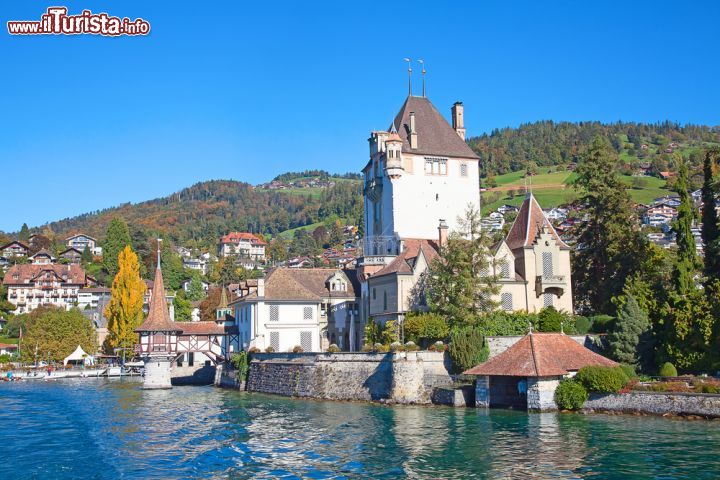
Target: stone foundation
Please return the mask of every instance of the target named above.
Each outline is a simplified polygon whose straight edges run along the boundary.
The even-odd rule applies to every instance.
[[[720,395],[683,393],[638,392],[623,394],[591,394],[589,399],[584,403],[583,412],[600,411],[638,414],[698,416],[713,418],[720,418]]]
[[[398,403],[429,404],[434,386],[452,384],[449,356],[441,352],[399,352],[395,353],[281,353],[252,355],[247,386],[248,391],[291,396],[338,400],[359,400]]]
[[[168,389],[172,388],[171,379],[171,370],[172,358],[163,356],[153,356],[144,359],[144,372],[143,389]]]
[[[465,385],[453,388],[451,387],[438,387],[434,389],[431,398],[432,403],[438,405],[444,405],[456,407],[471,407],[475,405],[475,391],[473,385]]]

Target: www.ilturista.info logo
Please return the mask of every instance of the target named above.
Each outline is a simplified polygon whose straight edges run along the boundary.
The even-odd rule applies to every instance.
[[[78,15],[67,15],[67,7],[49,7],[46,14],[42,15],[40,21],[7,21],[8,32],[13,35],[71,34],[92,34],[110,36],[133,35],[147,35],[150,31],[150,23],[140,18],[133,20],[111,16],[106,13],[93,14],[90,10],[84,10]]]

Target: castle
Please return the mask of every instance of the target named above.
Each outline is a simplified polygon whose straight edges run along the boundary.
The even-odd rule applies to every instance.
[[[480,210],[479,158],[465,143],[464,105],[458,101],[451,107],[451,124],[447,121],[426,96],[416,97],[410,93],[387,131],[372,131],[369,139],[370,157],[364,169],[364,209],[365,231],[362,256],[358,259],[357,269],[361,287],[360,310],[361,323],[366,324],[371,318],[382,323],[391,320],[402,320],[409,311],[425,311],[424,295],[417,292],[420,280],[447,240],[449,232],[458,230],[458,221],[470,207]],[[534,196],[529,192],[505,240],[494,245],[492,251],[494,268],[501,287],[496,302],[507,311],[523,310],[533,312],[549,306],[569,312],[573,311],[570,272],[570,249],[561,239],[546,217]]]

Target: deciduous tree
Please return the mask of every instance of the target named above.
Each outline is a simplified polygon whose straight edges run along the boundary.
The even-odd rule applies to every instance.
[[[21,360],[28,363],[34,362],[37,354],[37,361],[49,359],[53,361],[60,362],[75,350],[79,344],[87,354],[94,354],[97,349],[97,337],[91,321],[87,318],[76,308],[67,311],[63,309],[54,307],[49,307],[41,310],[32,322],[28,322],[27,327],[23,332],[23,339],[21,351]]]
[[[491,261],[490,248],[491,240],[486,231],[480,228],[480,213],[473,206],[469,206],[463,218],[459,218],[459,230],[450,234],[446,245],[440,248],[440,256],[431,263],[427,280],[427,298],[432,311],[446,318],[451,326],[462,325],[476,325],[482,314],[493,310],[496,304],[492,298],[500,291]]]
[[[113,281],[110,301],[105,309],[105,315],[108,320],[108,336],[106,342],[106,350],[110,354],[114,348],[133,348],[137,341],[137,335],[134,331],[142,321],[144,296],[147,287],[140,276],[140,268],[137,256],[127,244],[119,255],[118,272]]]

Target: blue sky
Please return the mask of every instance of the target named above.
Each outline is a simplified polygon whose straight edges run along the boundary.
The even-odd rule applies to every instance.
[[[41,2],[28,0],[4,0],[0,9],[0,110],[0,193],[5,202],[0,214],[0,230],[15,231],[26,221],[31,226],[97,209],[166,195],[201,180],[225,178],[261,183],[284,171],[318,168],[339,172],[360,170],[368,156],[366,139],[371,130],[386,128],[405,98],[407,81],[403,57],[426,59],[429,98],[446,115],[454,100],[463,100],[469,136],[537,120],[661,121],[667,119],[683,123],[720,124],[719,49],[720,2],[509,2],[505,1],[443,2],[232,2],[92,1]],[[44,36],[9,36],[4,23],[10,20],[34,20],[55,3],[67,6],[71,14],[86,10],[149,20],[153,31],[148,37]]]

